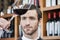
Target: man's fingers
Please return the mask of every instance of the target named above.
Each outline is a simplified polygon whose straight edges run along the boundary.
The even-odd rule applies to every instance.
[[[5,23],[7,22],[7,20],[2,18],[0,18],[0,22]]]
[[[2,28],[3,24],[3,23],[0,22],[0,30],[4,29]]]
[[[3,23],[0,22],[0,27],[3,28],[2,25],[3,27]]]
[[[1,25],[0,28],[1,29],[3,29]]]
[[[4,19],[5,18],[0,18],[0,28],[1,26],[4,30],[4,28],[8,28],[10,26],[10,22]]]
[[[10,22],[7,23],[5,28],[9,28],[10,26]]]

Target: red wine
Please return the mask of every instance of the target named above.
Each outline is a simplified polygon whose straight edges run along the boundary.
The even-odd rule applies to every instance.
[[[22,15],[26,13],[28,9],[14,9],[14,11],[13,9],[14,13],[18,15]]]

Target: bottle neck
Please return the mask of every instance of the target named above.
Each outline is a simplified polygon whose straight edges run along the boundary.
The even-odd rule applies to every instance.
[[[54,11],[53,16],[53,18],[56,19],[56,13]]]
[[[58,20],[60,20],[60,10],[58,13]]]
[[[52,19],[51,18],[51,13],[48,13],[48,20]]]
[[[59,19],[60,17],[60,11],[59,13]]]
[[[56,17],[57,16],[55,11],[53,14],[53,19],[56,20],[57,20]]]

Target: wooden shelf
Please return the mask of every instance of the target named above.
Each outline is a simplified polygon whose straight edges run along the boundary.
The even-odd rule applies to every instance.
[[[1,39],[0,37],[0,40],[15,40],[15,38],[3,38]]]
[[[40,5],[41,3],[40,7],[41,6],[42,18],[42,24],[41,31],[42,29],[41,34],[41,36],[43,40],[60,40],[60,36],[47,36],[46,25],[46,24],[48,20],[48,13],[51,12],[49,13],[57,12],[57,14],[60,10],[60,5],[53,6],[49,7],[46,7],[46,0],[40,0]]]
[[[7,15],[0,16],[1,19],[1,17],[5,18],[13,16],[13,14],[5,14]]]
[[[60,5],[56,5],[56,6],[47,7],[43,8],[43,11],[47,11],[52,10],[60,9]]]
[[[44,36],[43,39],[60,39],[60,36]]]

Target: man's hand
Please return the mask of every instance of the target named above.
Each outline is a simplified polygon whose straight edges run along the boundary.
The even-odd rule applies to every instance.
[[[10,22],[3,18],[0,18],[0,29],[6,29],[10,26]]]

